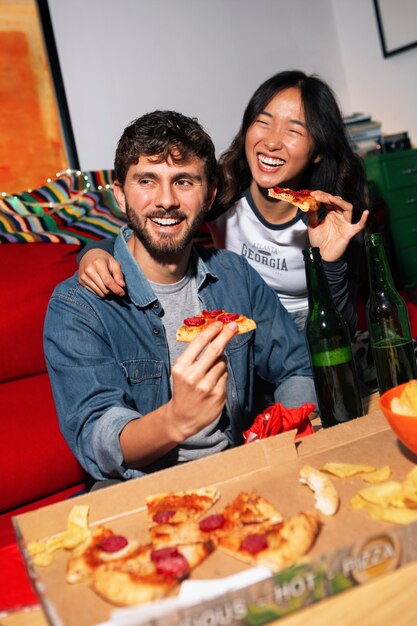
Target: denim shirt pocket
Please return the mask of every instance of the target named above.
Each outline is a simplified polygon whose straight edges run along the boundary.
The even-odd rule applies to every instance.
[[[122,361],[122,366],[125,377],[130,385],[136,385],[140,384],[145,385],[151,385],[159,383],[161,377],[163,365],[161,361],[146,359],[131,359],[133,360]]]
[[[248,375],[251,376],[254,368],[253,349],[253,331],[249,332],[234,336],[229,342],[226,349],[226,354],[228,358],[229,364],[232,370],[232,374],[234,382],[237,388],[245,390],[248,383]]]
[[[244,333],[236,335],[228,342],[227,347],[227,351],[233,351],[233,352],[241,350],[245,350],[250,349],[250,345],[252,341],[255,331],[251,329],[251,331]]]

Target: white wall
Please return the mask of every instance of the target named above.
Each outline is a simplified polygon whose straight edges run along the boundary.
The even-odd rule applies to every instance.
[[[352,109],[371,113],[374,118],[382,122],[382,129],[387,134],[408,131],[413,144],[417,146],[417,47],[387,58],[383,57],[372,0],[332,0],[336,27],[348,91],[346,97]],[[398,14],[410,7],[409,0],[393,0]]]
[[[386,59],[382,55],[372,0],[49,0],[49,4],[80,164],[83,169],[112,168],[115,145],[124,127],[137,116],[156,108],[172,108],[189,115],[197,116],[213,137],[219,153],[226,147],[239,127],[243,111],[253,91],[265,79],[283,69],[301,69],[309,73],[317,73],[333,87],[344,114],[356,110],[368,112],[383,123],[383,130],[388,133],[406,130],[417,143],[417,48]],[[398,11],[404,0],[398,0]]]
[[[309,73],[317,72],[331,84],[339,96],[346,95],[347,89],[330,0],[48,0],[81,169],[112,168],[116,143],[126,125],[141,114],[157,108],[172,108],[198,118],[212,136],[219,153],[226,147],[238,129],[244,109],[252,93],[263,80],[283,69],[301,69]]]

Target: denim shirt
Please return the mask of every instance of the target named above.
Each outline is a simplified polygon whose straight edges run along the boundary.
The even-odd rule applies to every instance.
[[[49,302],[44,329],[44,350],[61,431],[72,451],[86,471],[97,480],[113,477],[127,479],[142,475],[144,471],[128,468],[124,464],[118,436],[127,423],[157,409],[171,399],[169,353],[160,311],[160,304],[146,278],[128,248],[127,242],[132,232],[126,225],[117,237],[115,244],[115,257],[121,264],[126,284],[126,296],[101,299],[80,285],[76,274],[56,287]],[[196,266],[196,282],[202,309],[221,309],[245,314],[257,322],[256,330],[232,338],[225,351],[228,361],[228,380],[226,410],[230,423],[226,434],[232,446],[243,442],[242,433],[253,423],[252,405],[255,374],[274,385],[276,400],[287,406],[298,406],[304,402],[316,402],[306,343],[274,292],[242,256],[231,252],[194,246],[192,253]],[[170,464],[168,455],[160,460],[158,469]]]

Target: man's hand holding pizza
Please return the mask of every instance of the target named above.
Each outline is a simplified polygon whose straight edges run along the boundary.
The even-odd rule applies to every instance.
[[[169,418],[175,431],[174,435],[180,443],[214,421],[220,414],[226,401],[227,379],[227,360],[224,354],[224,350],[228,342],[238,332],[238,326],[234,321],[224,325],[216,320],[195,337],[177,360],[172,368],[173,388],[173,395],[169,409]]]
[[[141,468],[155,461],[184,441],[210,424],[220,415],[226,400],[227,376],[227,360],[224,354],[224,350],[227,344],[238,331],[238,325],[235,321],[225,324],[215,320],[193,339],[177,360],[172,368],[173,388],[171,400],[154,411],[129,422],[120,433],[120,444],[125,464],[129,467]]]

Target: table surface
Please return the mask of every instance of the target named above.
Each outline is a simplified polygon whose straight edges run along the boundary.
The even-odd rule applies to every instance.
[[[387,626],[393,624],[397,626],[417,626],[417,561],[391,573],[386,574],[363,585],[340,593],[335,596],[322,600],[316,604],[296,612],[286,617],[270,622],[270,626],[321,626],[334,623],[338,626],[357,626],[361,624],[365,626]],[[0,619],[0,626],[48,626],[48,623],[40,607],[34,607],[29,610],[14,612]],[[371,397],[368,408],[375,406],[376,399]],[[315,423],[315,429],[320,429],[319,423]]]

